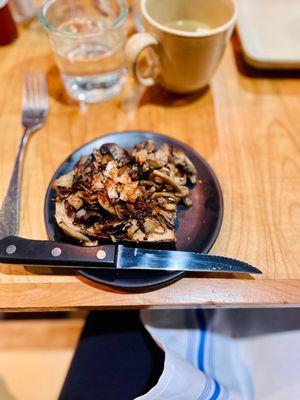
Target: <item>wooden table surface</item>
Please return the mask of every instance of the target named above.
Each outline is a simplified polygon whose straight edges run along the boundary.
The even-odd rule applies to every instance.
[[[300,305],[299,227],[300,213],[299,182],[300,89],[300,74],[258,73],[247,69],[241,61],[237,40],[231,42],[209,89],[200,95],[181,97],[168,94],[158,88],[147,90],[137,87],[129,80],[126,89],[119,97],[104,104],[94,105],[85,110],[70,102],[64,93],[47,38],[36,21],[28,28],[21,30],[19,38],[13,45],[0,48],[0,76],[1,80],[0,107],[0,202],[6,190],[21,133],[20,110],[24,70],[37,69],[46,71],[51,101],[50,113],[45,127],[32,138],[27,151],[23,174],[20,234],[25,237],[41,239],[46,237],[43,215],[43,205],[46,188],[52,175],[60,163],[74,150],[88,141],[110,132],[132,129],[145,129],[167,134],[190,145],[205,157],[214,169],[221,183],[225,202],[224,221],[218,240],[210,253],[239,258],[259,267],[263,272],[263,276],[238,276],[205,278],[187,277],[167,287],[143,293],[126,293],[89,282],[81,277],[73,276],[33,273],[25,270],[23,266],[0,265],[0,311],[61,310],[83,308],[143,307],[150,306],[251,306]]]

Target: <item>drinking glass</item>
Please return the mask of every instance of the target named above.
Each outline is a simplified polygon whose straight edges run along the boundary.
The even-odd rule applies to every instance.
[[[142,18],[141,13],[141,1],[139,0],[134,0],[133,5],[133,16],[137,31],[141,32],[144,30]]]
[[[42,7],[40,14],[40,20],[47,32],[54,51],[63,82],[67,92],[71,97],[82,102],[93,103],[105,101],[119,93],[122,89],[125,79],[124,51],[126,31],[125,24],[127,13],[126,3],[122,0],[47,0]]]

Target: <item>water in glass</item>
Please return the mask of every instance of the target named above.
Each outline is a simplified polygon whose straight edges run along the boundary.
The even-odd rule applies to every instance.
[[[64,85],[69,95],[77,100],[90,103],[103,101],[112,97],[120,92],[124,84],[125,79],[124,56],[125,30],[123,24],[115,27],[108,18],[107,15],[93,14],[89,11],[84,13],[80,8],[78,12],[78,2],[74,3],[72,1],[68,4],[73,4],[68,13],[64,13],[64,17],[60,20],[56,17],[56,23],[55,32],[50,31],[49,37],[53,47]],[[53,18],[52,13],[49,17]]]

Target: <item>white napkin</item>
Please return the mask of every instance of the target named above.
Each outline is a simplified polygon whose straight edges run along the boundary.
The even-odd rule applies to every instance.
[[[287,400],[300,400],[300,309],[284,309],[246,310],[228,309],[204,310],[196,309],[194,310],[146,310],[141,312],[142,319],[148,331],[165,352],[165,361],[164,370],[156,386],[146,394],[135,400]]]

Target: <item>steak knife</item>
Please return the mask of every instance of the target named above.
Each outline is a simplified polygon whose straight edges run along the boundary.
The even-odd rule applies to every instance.
[[[82,247],[60,242],[32,240],[22,238],[15,236],[8,236],[0,241],[0,263],[19,264],[30,266],[34,265],[59,268],[101,269],[112,270],[120,269],[127,270],[185,271],[202,272],[240,273],[255,274],[262,274],[260,270],[243,262],[233,259],[211,255],[205,255],[197,253],[167,250],[158,250],[126,247],[122,245],[103,245],[95,247]]]

